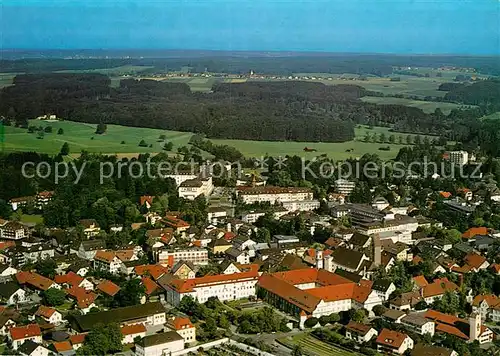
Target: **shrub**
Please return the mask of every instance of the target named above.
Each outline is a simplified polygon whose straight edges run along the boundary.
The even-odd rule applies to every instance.
[[[318,324],[318,319],[314,317],[311,317],[305,321],[304,326],[307,328],[311,328]]]

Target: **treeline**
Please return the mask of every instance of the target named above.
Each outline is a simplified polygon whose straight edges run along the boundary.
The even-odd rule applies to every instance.
[[[472,105],[484,106],[496,111],[496,110],[500,110],[500,79],[492,79],[490,80],[479,81],[470,85],[465,85],[457,86],[450,91],[445,96],[446,100]]]

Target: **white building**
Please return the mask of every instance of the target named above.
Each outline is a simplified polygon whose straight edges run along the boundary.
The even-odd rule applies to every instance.
[[[166,301],[175,306],[179,304],[182,298],[189,295],[201,303],[205,302],[211,297],[217,297],[220,301],[233,300],[255,296],[255,286],[259,277],[258,266],[253,264],[235,267],[233,264],[233,270],[226,269],[223,274],[215,275],[209,275],[202,277],[191,279],[174,279],[162,286],[166,291]]]
[[[405,316],[401,319],[401,323],[407,327],[420,335],[428,334],[433,337],[435,333],[435,324],[433,321],[426,319],[423,315],[415,314],[410,314]]]
[[[207,178],[197,178],[185,181],[180,184],[178,189],[179,197],[186,199],[193,200],[197,197],[202,195],[208,197],[212,192],[214,188],[212,180],[212,176]]]
[[[164,356],[184,349],[184,338],[174,331],[168,331],[170,332],[159,333],[151,335],[145,336],[140,342],[136,343],[136,349],[135,354],[138,356]]]
[[[379,352],[391,354],[390,353],[403,355],[407,350],[414,348],[414,343],[412,339],[406,334],[383,328],[376,340],[377,348]]]
[[[138,337],[143,338],[146,336],[147,329],[146,328],[143,323],[141,323],[137,324],[125,325],[121,327],[121,332],[123,337],[122,342],[122,344],[132,344],[136,341],[133,340]]]
[[[289,211],[311,211],[319,208],[320,204],[319,200],[304,200],[300,201],[291,201],[283,202],[282,204],[285,209]]]
[[[63,318],[62,314],[55,309],[41,305],[38,309],[35,314],[35,316],[41,317],[43,319],[47,322],[54,325],[59,325],[63,322]]]
[[[451,162],[458,165],[464,165],[468,163],[469,161],[469,155],[467,151],[452,151],[448,152],[450,162]]]
[[[166,175],[166,178],[169,178],[174,179],[178,188],[183,182],[197,178],[199,176],[193,171],[182,171],[174,174],[170,174]]]
[[[260,187],[237,187],[238,196],[242,199],[243,203],[250,204],[261,202],[268,202],[272,204],[295,201],[313,200],[313,195],[312,190],[308,188],[292,187],[287,187],[262,186]]]
[[[166,324],[169,329],[176,332],[184,338],[186,344],[192,343],[196,341],[196,328],[191,322],[189,318],[183,317],[173,317],[168,320]]]
[[[15,240],[20,240],[28,236],[26,230],[23,225],[17,222],[13,221],[10,222],[8,222],[0,227],[0,238],[4,239]]]
[[[25,342],[29,340],[39,344],[43,343],[42,342],[42,337],[41,330],[38,324],[29,324],[29,325],[11,328],[8,335],[8,338],[12,344],[12,349],[16,350]]]
[[[208,250],[194,247],[195,248],[183,249],[165,249],[158,251],[157,256],[157,262],[164,266],[168,266],[172,267],[178,262],[182,260],[185,261],[190,262],[194,265],[208,265]]]
[[[356,322],[350,321],[346,327],[346,338],[354,341],[359,344],[362,344],[370,341],[374,337],[378,336],[378,332],[370,326]]]
[[[334,182],[335,191],[340,194],[342,194],[346,196],[350,194],[354,189],[357,183],[343,179],[339,179]]]

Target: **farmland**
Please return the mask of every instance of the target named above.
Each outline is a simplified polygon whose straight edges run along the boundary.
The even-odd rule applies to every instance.
[[[453,103],[441,102],[437,102],[418,100],[414,100],[405,98],[385,97],[376,97],[366,96],[360,99],[363,101],[370,103],[391,105],[391,104],[408,106],[415,107],[421,109],[427,113],[433,113],[438,107],[446,116],[454,109],[460,109],[465,107],[458,104]]]
[[[8,152],[17,151],[33,151],[51,154],[58,154],[64,142],[68,142],[71,154],[76,154],[84,150],[93,153],[117,154],[121,157],[130,157],[142,153],[154,153],[161,152],[163,143],[158,139],[161,134],[166,135],[166,140],[174,144],[173,150],[176,151],[178,147],[187,145],[193,133],[144,128],[138,128],[115,125],[108,125],[106,133],[102,135],[95,134],[96,125],[63,121],[56,121],[52,122],[36,120],[31,120],[29,124],[39,127],[52,126],[52,133],[45,133],[42,140],[36,133],[29,133],[24,129],[7,126],[5,128],[4,150]],[[392,133],[389,128],[377,127],[372,129],[359,126],[356,130],[356,140],[342,143],[283,142],[239,140],[229,140],[217,139],[212,141],[217,144],[224,144],[235,147],[246,156],[253,157],[259,157],[267,154],[276,156],[297,155],[312,158],[319,155],[325,154],[334,159],[341,160],[353,157],[359,157],[367,153],[375,153],[385,160],[394,158],[403,145],[397,144],[366,143],[362,141],[367,132],[374,136],[383,133],[388,137],[393,134],[398,138],[402,135],[405,143],[407,134]],[[143,140],[153,147],[139,147],[139,142]],[[304,152],[304,147],[315,148],[317,152]],[[390,151],[382,151],[378,148],[390,146]],[[56,134],[60,128],[65,132],[61,135]]]
[[[307,333],[303,333],[294,336],[290,338],[284,338],[279,340],[280,343],[292,349],[297,345],[298,345],[302,348],[304,355],[313,356],[358,356],[359,354],[342,349],[333,345],[328,344],[317,339],[311,336]]]

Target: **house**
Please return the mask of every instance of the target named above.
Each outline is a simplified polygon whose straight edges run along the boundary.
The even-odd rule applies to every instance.
[[[479,295],[475,296],[472,302],[472,308],[473,312],[480,314],[483,320],[488,318],[495,322],[500,321],[500,298],[493,294],[489,294],[487,295]]]
[[[15,277],[19,284],[28,286],[38,292],[47,290],[53,288],[61,289],[61,286],[55,282],[45,277],[33,272],[29,272],[21,271],[16,274]]]
[[[160,302],[153,302],[149,303],[141,304],[126,307],[116,308],[110,310],[97,312],[84,315],[76,316],[73,321],[72,329],[81,333],[89,332],[93,328],[95,324],[102,323],[117,323],[121,326],[125,325],[142,323],[146,326],[154,326],[163,325],[166,321],[166,314],[165,309]]]
[[[83,289],[88,290],[93,290],[94,286],[92,282],[85,278],[72,271],[71,271],[64,275],[56,275],[53,280],[57,283],[66,287],[73,287],[73,286],[85,288]]]
[[[138,337],[142,338],[146,336],[146,327],[141,323],[137,324],[133,324],[127,325],[121,327],[121,332],[123,337],[122,342],[122,344],[132,344],[134,343],[134,339]]]
[[[145,303],[147,297],[148,300],[152,300],[160,294],[162,293],[162,290],[160,286],[150,278],[146,276],[145,276],[141,278],[141,282],[142,284],[145,288],[145,294],[146,298],[142,298],[141,303]]]
[[[168,319],[166,324],[167,328],[178,333],[179,335],[183,337],[185,343],[187,344],[192,343],[196,341],[196,328],[191,322],[189,318],[185,317],[180,317],[176,316]]]
[[[404,312],[399,310],[389,309],[387,310],[386,310],[382,316],[382,318],[396,324],[401,323],[402,318],[406,316],[407,314]]]
[[[492,342],[494,335],[490,329],[482,324],[481,316],[477,313],[473,313],[469,316],[469,320],[461,319],[453,315],[446,314],[433,310],[427,310],[424,315],[424,317],[435,322],[436,324],[435,330],[437,332],[449,334],[459,338],[467,342],[472,342],[477,341],[481,344]]]
[[[173,267],[177,262],[182,260],[191,262],[194,265],[208,265],[208,250],[200,248],[194,247],[192,248],[186,248],[168,249],[160,250],[157,256],[157,262],[164,266]]]
[[[401,324],[405,325],[405,326],[418,334],[422,335],[429,334],[430,336],[434,336],[435,330],[435,323],[427,319],[421,314],[411,314],[404,316],[401,320]]]
[[[380,278],[376,280],[375,280],[372,286],[372,288],[379,296],[384,302],[389,300],[389,296],[396,290],[396,285],[391,281],[393,280]]]
[[[54,196],[54,192],[52,191],[42,191],[37,194],[35,198],[35,204],[38,209],[43,209],[44,206],[48,204],[53,197]]]
[[[209,207],[208,210],[208,221],[211,223],[215,223],[215,224],[221,219],[223,219],[227,217],[227,209],[222,207]]]
[[[145,337],[135,344],[136,349],[135,352],[137,356],[159,356],[168,355],[177,351],[180,351],[184,349],[184,338],[174,331],[169,331],[171,332],[166,332],[149,335]]]
[[[99,234],[101,231],[100,227],[96,220],[92,219],[83,219],[79,221],[79,224],[83,227],[83,231],[87,238],[90,238],[95,236]]]
[[[42,341],[42,337],[41,330],[38,324],[29,324],[29,325],[17,327],[12,327],[9,331],[8,338],[12,344],[12,349],[17,350],[25,341],[32,341],[41,345]]]
[[[137,276],[141,277],[142,276],[148,276],[152,277],[153,280],[157,280],[162,276],[168,273],[168,268],[158,264],[153,264],[155,265],[141,265],[137,266],[134,268],[134,272]]]
[[[93,259],[94,263],[94,268],[97,269],[106,271],[112,274],[118,274],[124,272],[129,272],[129,267],[124,264],[131,261],[135,261],[140,260],[136,253],[134,249],[128,249],[124,250],[120,250],[114,251],[109,250],[103,251],[104,250],[97,251]],[[130,272],[131,272],[134,266],[130,266]]]
[[[425,345],[422,343],[417,343],[411,353],[411,356],[459,356],[459,355],[456,351],[441,347]]]
[[[465,264],[472,267],[473,271],[476,272],[480,270],[484,270],[488,268],[489,267],[489,263],[486,258],[486,257],[479,255],[475,253],[470,253],[465,256],[464,261]]]
[[[49,356],[52,352],[39,343],[31,340],[28,340],[18,347],[17,351],[20,355],[25,356]]]
[[[494,263],[490,265],[490,270],[497,275],[500,275],[500,264]]]
[[[85,340],[86,334],[75,334],[69,336],[69,341],[71,342],[72,346],[75,351],[79,349],[83,344]]]
[[[221,254],[232,247],[232,243],[223,238],[218,238],[220,239],[213,240],[209,243],[209,247],[215,255]]]
[[[390,309],[402,311],[407,310],[413,310],[418,303],[424,300],[424,298],[419,291],[415,291],[411,292],[402,293],[401,295],[394,298],[390,300]]]
[[[10,199],[9,202],[11,205],[13,211],[15,211],[21,207],[31,204],[33,204],[35,200],[35,197],[33,196],[26,196],[24,197],[19,197]]]
[[[212,192],[214,188],[212,180],[212,177],[207,177],[205,178],[196,178],[182,182],[179,186],[178,191],[179,197],[184,199],[193,200],[198,196],[202,196],[208,197]]]
[[[0,336],[6,336],[9,334],[9,330],[17,325],[17,321],[19,317],[19,313],[9,310],[4,310],[0,315]]]
[[[0,283],[0,302],[7,305],[15,305],[25,303],[29,301],[29,298],[26,292],[15,282],[11,281],[8,281],[4,283]]]
[[[255,286],[259,277],[259,266],[255,264],[238,266],[236,273],[224,273],[217,275],[209,275],[192,279],[183,279],[173,278],[166,281],[160,280],[159,283],[166,291],[166,299],[168,303],[177,306],[184,296],[190,296],[202,303],[206,302],[210,297],[217,297],[220,301],[233,300],[255,296]]]
[[[2,277],[15,275],[18,271],[18,270],[6,264],[0,264],[0,276],[2,276]]]
[[[25,263],[35,263],[38,261],[46,259],[50,259],[54,257],[55,251],[52,245],[48,244],[36,244],[31,246],[22,246],[20,250],[23,255]]]
[[[225,253],[227,257],[231,260],[236,262],[240,264],[249,264],[250,262],[250,255],[248,251],[242,251],[236,248],[232,247],[225,252]]]
[[[92,308],[96,307],[95,303],[94,303],[98,296],[97,294],[92,291],[85,290],[84,288],[74,286],[70,288],[65,289],[66,293],[73,299],[76,301],[76,305],[80,310],[83,314],[87,314]]]
[[[47,322],[56,326],[62,323],[63,321],[63,317],[61,313],[56,310],[56,309],[41,305],[36,312],[35,315],[41,318]]]
[[[58,342],[53,343],[49,346],[50,350],[54,351],[57,355],[67,356],[71,356],[76,355],[76,353],[70,341],[62,341]]]
[[[2,239],[15,240],[20,240],[25,238],[29,235],[28,234],[25,228],[22,224],[19,223],[14,221],[10,221],[5,224],[0,226],[0,238]]]
[[[114,296],[119,292],[121,288],[119,286],[112,282],[108,280],[103,281],[97,285],[96,289],[109,296]]]
[[[195,278],[195,269],[194,265],[190,262],[181,260],[181,261],[177,262],[172,268],[170,272],[175,276],[180,279],[191,279]],[[154,278],[156,279],[160,278],[158,277],[159,278]]]
[[[375,342],[377,345],[377,349],[379,352],[392,354],[398,354],[403,355],[408,349],[413,349],[414,343],[412,339],[406,334],[394,331],[385,328],[382,329]]]
[[[339,247],[333,251],[330,255],[324,257],[324,268],[329,271],[334,272],[337,268],[349,271],[350,272],[360,272],[362,269],[364,264],[370,262],[370,259],[362,252],[361,252],[343,247]]]
[[[489,234],[489,232],[487,228],[485,227],[474,227],[469,229],[462,234],[462,238],[468,240],[472,240],[477,236],[485,236]]]
[[[441,279],[436,279],[431,283],[424,286],[420,289],[420,293],[423,298],[427,304],[430,304],[437,300],[442,298],[446,292],[455,292],[459,290],[459,287],[454,283],[450,281],[446,278],[439,278]]]
[[[345,328],[346,332],[346,338],[354,341],[359,344],[362,344],[370,341],[374,337],[375,337],[379,334],[375,329],[368,325],[352,321],[351,320]]]
[[[234,247],[240,250],[246,250],[250,249],[256,245],[257,244],[255,241],[251,240],[249,236],[241,235],[231,240],[233,247]]]
[[[139,199],[139,204],[142,208],[142,206],[146,206],[146,209],[150,209],[153,203],[153,201],[155,197],[153,196],[141,196]]]
[[[82,241],[77,252],[78,257],[89,261],[93,260],[95,255],[97,251],[104,250],[106,249],[106,245],[105,241],[100,239],[95,239],[97,240],[90,240]]]

